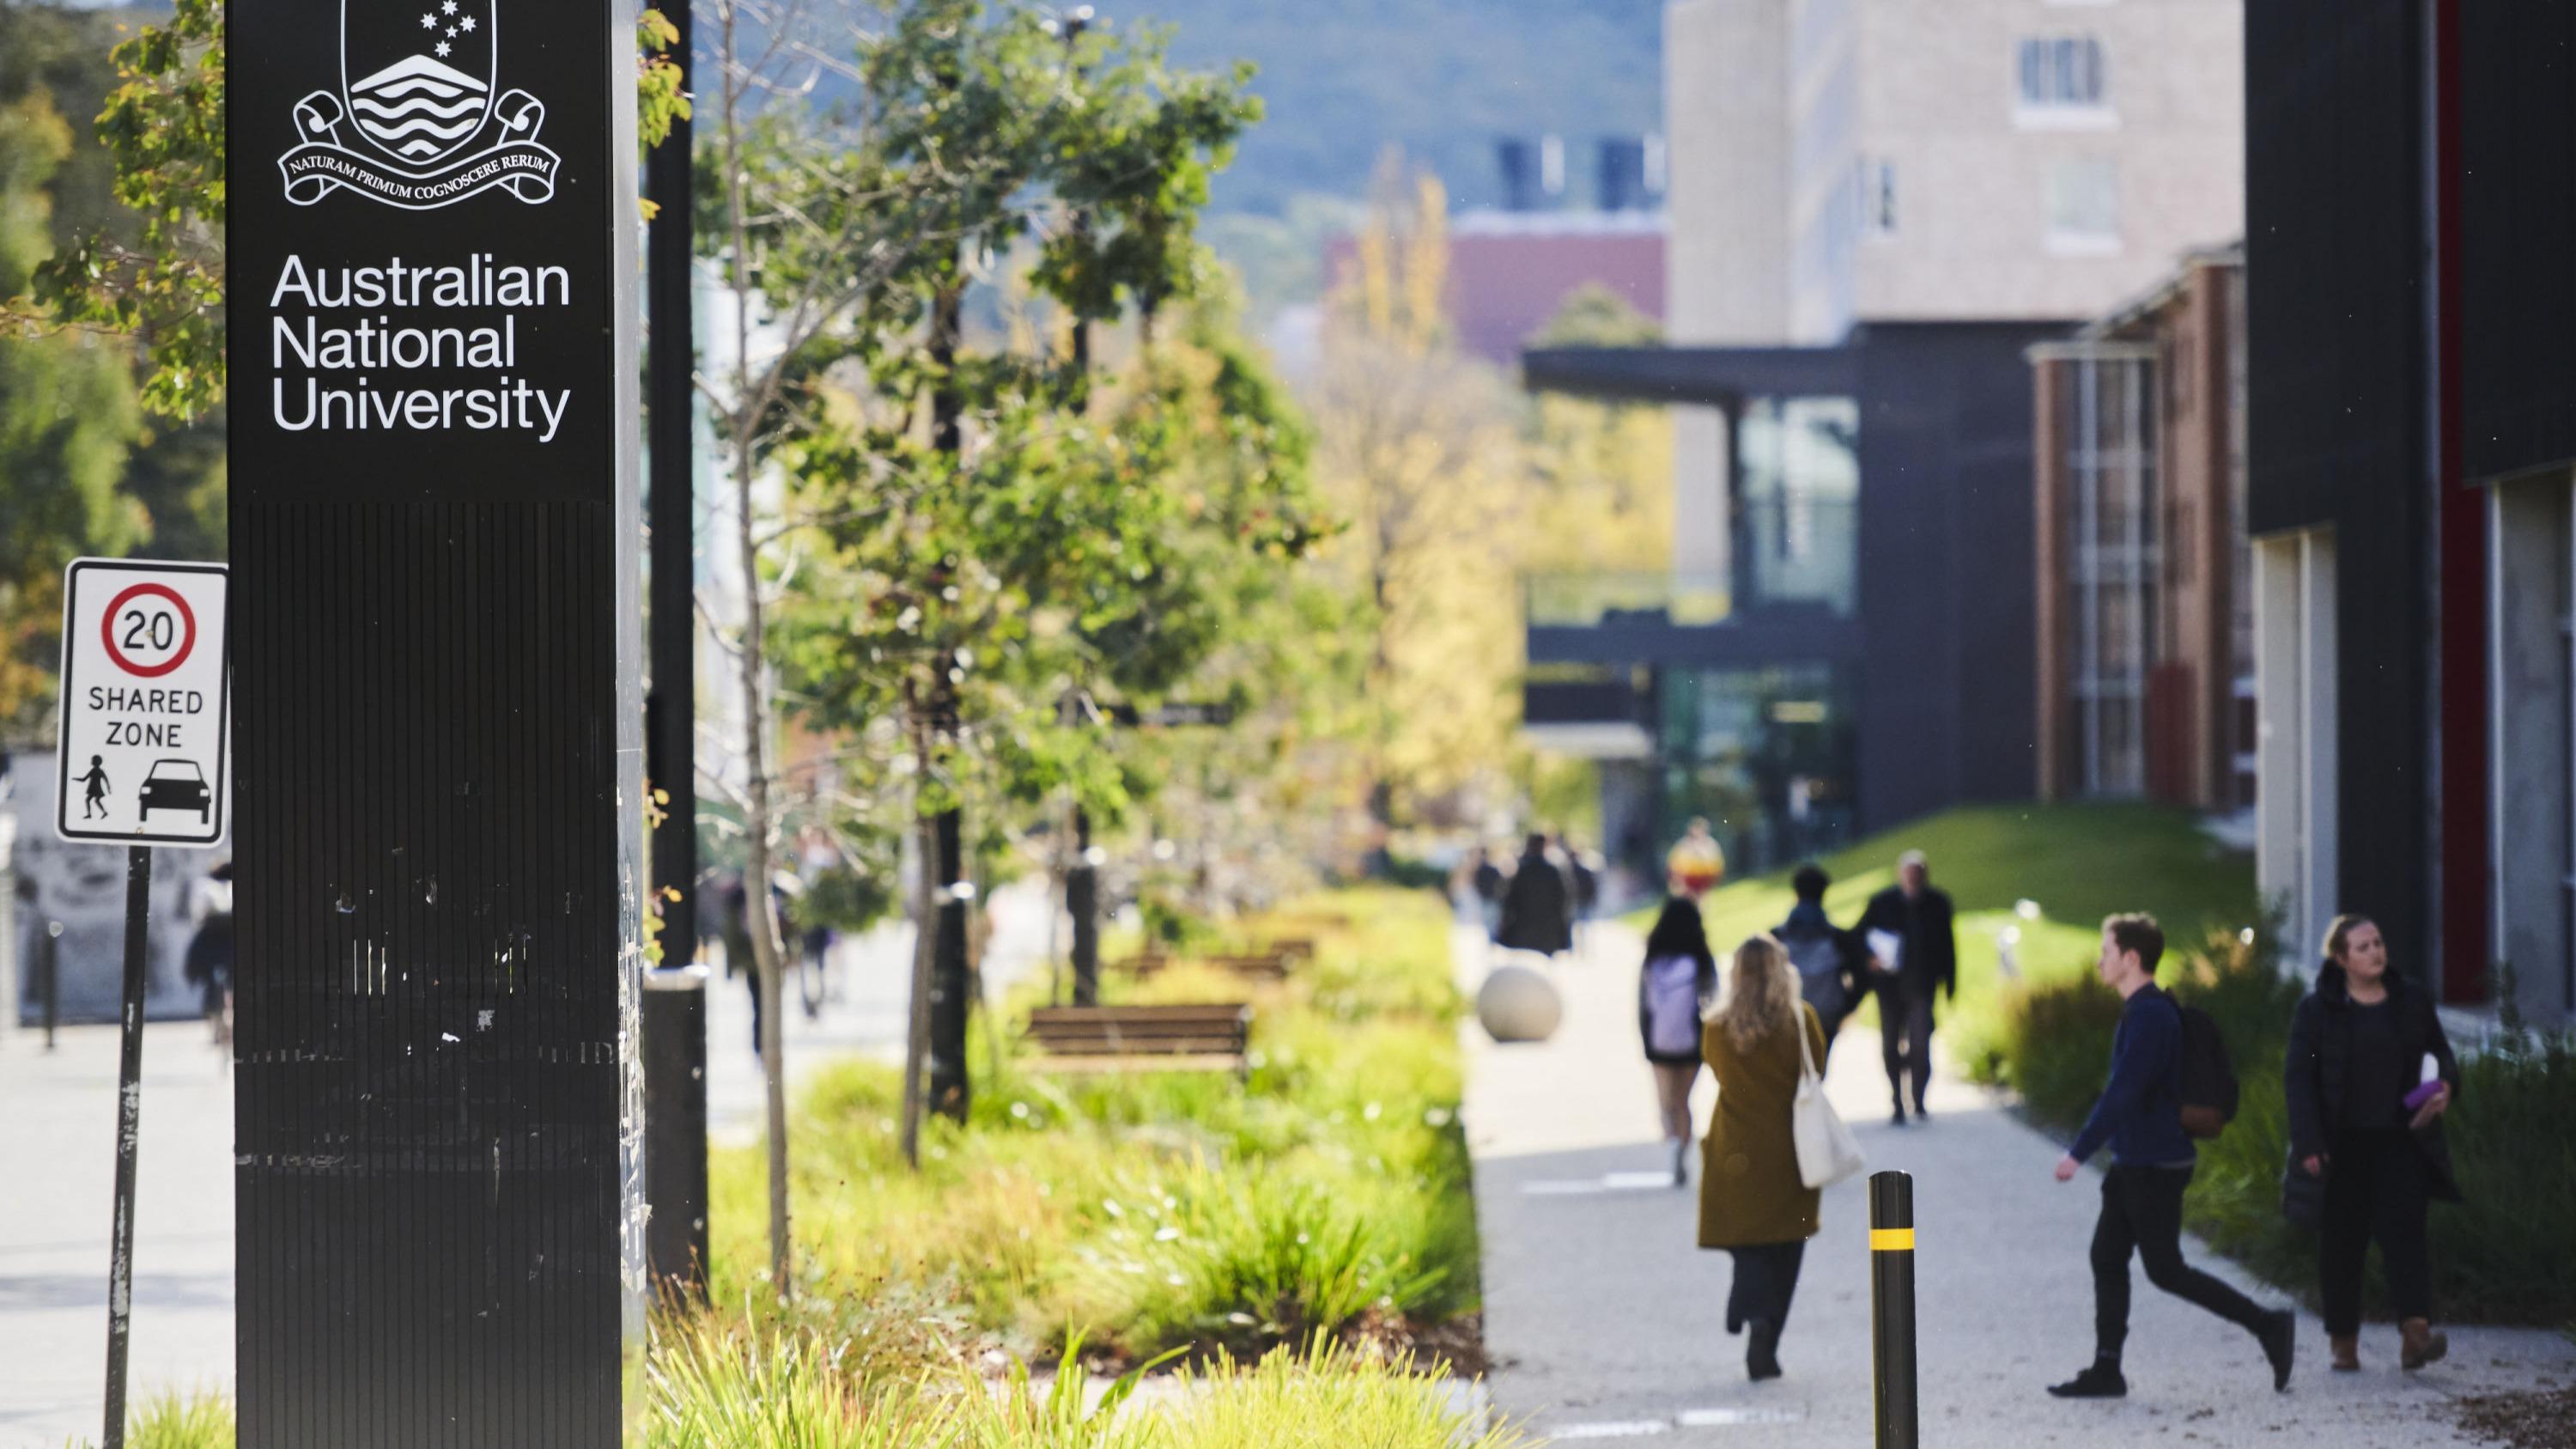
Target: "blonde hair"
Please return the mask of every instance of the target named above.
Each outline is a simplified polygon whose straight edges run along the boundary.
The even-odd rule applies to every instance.
[[[1716,1014],[1739,1052],[1748,1051],[1769,1034],[1796,1023],[1801,998],[1797,978],[1782,947],[1767,935],[1748,938],[1734,952],[1726,995]]]

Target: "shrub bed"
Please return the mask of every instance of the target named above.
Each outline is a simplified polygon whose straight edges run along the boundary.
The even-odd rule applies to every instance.
[[[1204,1073],[1038,1079],[1020,1071],[1015,1024],[978,1034],[975,1103],[965,1124],[931,1123],[917,1173],[899,1155],[899,1073],[869,1064],[838,1067],[817,1080],[793,1128],[795,1222],[806,1295],[863,1296],[899,1287],[954,1300],[968,1324],[1017,1352],[1053,1357],[1078,1337],[1112,1360],[1130,1362],[1176,1348],[1251,1356],[1324,1333],[1360,1331],[1396,1346],[1457,1342],[1449,1326],[1477,1306],[1477,1252],[1467,1151],[1456,1115],[1462,1087],[1445,912],[1427,893],[1341,892],[1318,942],[1318,956],[1278,985],[1253,987],[1235,977],[1179,964],[1117,994],[1130,1001],[1253,999],[1256,1011],[1249,1082]],[[739,1300],[766,1261],[763,1156],[748,1149],[718,1154],[713,1166],[715,1290],[719,1301]]]
[[[2514,1032],[2495,1050],[2463,1060],[2463,1087],[2446,1126],[2465,1203],[2435,1206],[2430,1219],[2437,1303],[2446,1318],[2576,1327],[2576,1259],[2563,1246],[2570,1202],[2576,1202],[2576,1139],[2565,1127],[2576,1115],[2576,1062],[2565,1044]],[[2226,1035],[2243,1092],[2239,1116],[2216,1141],[2200,1144],[2200,1165],[2186,1199],[2187,1222],[2216,1247],[2284,1289],[2312,1298],[2315,1285],[2315,1235],[2285,1220],[2278,1205],[2288,1140],[2283,1064],[2289,1020],[2303,987],[2280,971],[2272,942],[2220,936],[2159,974],[2176,995],[2209,1011]],[[2088,975],[2030,983],[2006,991],[1995,1076],[2018,1090],[2033,1119],[2070,1135],[2088,1113],[2103,1081],[2120,1004],[2115,994]],[[2372,1302],[2385,1304],[2373,1267]]]

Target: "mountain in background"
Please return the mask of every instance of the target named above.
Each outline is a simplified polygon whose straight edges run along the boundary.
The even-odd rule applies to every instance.
[[[1300,194],[1361,198],[1389,146],[1438,173],[1459,208],[1496,204],[1502,196],[1494,147],[1499,138],[1557,134],[1567,143],[1567,203],[1589,205],[1597,140],[1661,131],[1661,0],[1100,0],[1099,13],[1114,26],[1154,23],[1172,27],[1174,59],[1202,69],[1248,59],[1260,68],[1253,84],[1268,110],[1214,190],[1216,210],[1280,216]]]

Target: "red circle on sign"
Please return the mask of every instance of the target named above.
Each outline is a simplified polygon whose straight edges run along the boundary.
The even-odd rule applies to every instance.
[[[102,638],[110,658],[125,672],[140,678],[158,678],[174,671],[187,661],[196,640],[196,625],[192,610],[180,594],[162,583],[145,583],[132,586],[117,595],[110,605],[102,622]],[[179,647],[167,661],[153,666],[139,665],[128,659],[118,646],[114,625],[119,612],[131,601],[146,594],[167,600],[177,610],[183,629]]]

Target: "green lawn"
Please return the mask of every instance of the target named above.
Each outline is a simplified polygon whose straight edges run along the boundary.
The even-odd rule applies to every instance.
[[[1959,999],[1940,1011],[1944,1042],[1975,1076],[1992,1079],[2004,1029],[1998,941],[2008,929],[2019,933],[2014,955],[2025,980],[2055,979],[2089,970],[2104,915],[2141,909],[2156,914],[2177,946],[2196,943],[2210,931],[2254,925],[2260,912],[2250,856],[2226,850],[2204,834],[2190,812],[2134,804],[2032,804],[1957,808],[1869,838],[1819,862],[1835,878],[1826,905],[1837,924],[1855,923],[1869,896],[1893,883],[1896,857],[1907,848],[1925,851],[1934,884],[1950,894],[1958,911]],[[1725,884],[1704,903],[1710,941],[1722,958],[1742,939],[1777,926],[1794,902],[1786,870]],[[2024,899],[2036,903],[2037,918],[2021,919],[2015,908]],[[1641,929],[1652,922],[1650,911],[1636,918]]]

